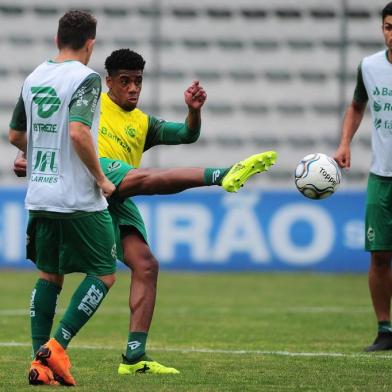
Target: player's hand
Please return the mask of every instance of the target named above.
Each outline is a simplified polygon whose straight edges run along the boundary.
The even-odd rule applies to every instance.
[[[184,93],[185,101],[186,104],[188,105],[189,109],[198,110],[203,106],[207,98],[207,95],[203,88],[199,83],[199,81],[194,81],[187,89]]]
[[[17,157],[14,161],[13,170],[16,176],[21,177],[26,177],[27,164],[27,160],[25,158],[21,157]]]
[[[116,188],[114,184],[109,180],[105,177],[103,177],[103,179],[99,181],[97,181],[97,184],[100,188],[102,192],[103,196],[104,196],[107,198],[111,196],[115,190]]]
[[[334,156],[335,161],[338,163],[339,167],[349,169],[351,164],[350,159],[351,161],[351,157],[350,146],[340,145],[337,150]]]

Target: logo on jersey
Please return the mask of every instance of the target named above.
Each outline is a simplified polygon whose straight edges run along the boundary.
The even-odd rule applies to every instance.
[[[382,110],[382,105],[376,101],[374,101],[374,103],[373,107],[375,112],[378,112]]]
[[[373,228],[371,227],[369,227],[367,231],[367,237],[370,242],[374,241],[375,239],[375,233]]]
[[[113,259],[117,259],[117,251],[116,244],[114,244],[111,250],[111,254],[113,258]]]
[[[121,167],[121,163],[118,161],[114,161],[110,163],[107,167],[107,172],[110,173],[114,171],[119,169]]]
[[[380,88],[376,86],[372,93],[373,93],[373,96],[392,96],[392,89],[391,89],[388,87],[380,87]]]
[[[125,127],[125,132],[128,136],[133,137],[137,136],[136,135],[136,130],[132,127],[128,125],[128,126]]]
[[[49,150],[36,150],[35,159],[33,169],[33,173],[50,174],[58,174],[58,169],[56,156],[58,151],[47,149]]]
[[[382,119],[375,119],[374,123],[375,129],[379,129],[382,125]]]
[[[31,91],[34,96],[32,101],[39,107],[37,112],[39,117],[43,118],[47,118],[51,117],[54,113],[58,111],[61,103],[61,101],[56,92],[52,87],[43,86],[41,87],[32,87]]]

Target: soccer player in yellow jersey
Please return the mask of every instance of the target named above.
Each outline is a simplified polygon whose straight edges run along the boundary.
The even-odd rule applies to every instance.
[[[98,145],[99,156],[122,161],[134,167],[139,167],[143,152],[158,144],[178,144],[195,142],[199,137],[201,120],[200,111],[206,99],[206,93],[198,82],[194,82],[184,93],[188,114],[184,123],[175,123],[159,120],[137,108],[139,97],[142,88],[143,74],[145,62],[141,55],[128,49],[121,49],[113,52],[104,62],[107,73],[106,81],[109,91],[102,94]],[[145,226],[138,209],[130,198],[121,203],[110,203],[110,212],[115,223],[119,226],[121,241],[120,247],[123,251],[122,260],[131,270],[131,282],[129,300],[131,314],[128,339],[123,363],[128,364],[137,361],[145,355],[147,335],[152,319],[155,302],[158,271],[158,263],[148,245]],[[158,372],[175,372],[175,370],[162,366],[157,369]]]
[[[149,169],[138,168],[143,152],[156,145],[163,144],[169,145],[195,142],[200,134],[200,110],[206,99],[206,93],[198,82],[194,82],[185,92],[185,102],[188,107],[188,114],[184,123],[176,123],[159,120],[139,110],[137,105],[142,86],[144,61],[140,55],[127,49],[121,49],[113,52],[106,60],[105,64],[108,74],[106,81],[109,91],[102,94],[101,113],[98,141],[100,163],[104,173],[116,186],[116,191],[110,199],[108,209],[111,215],[117,242],[117,256],[131,269],[131,278],[129,304],[131,313],[126,351],[118,370],[118,374],[151,373],[175,374],[180,372],[174,368],[165,366],[153,360],[146,355],[146,343],[155,305],[158,270],[158,263],[148,245],[146,231],[143,220],[137,207],[129,197],[139,195],[166,194],[177,193],[190,188],[214,185],[221,185],[227,192],[235,192],[254,174],[268,170],[276,161],[276,152],[270,151],[254,155],[228,168],[205,168]],[[25,168],[24,160],[19,158],[15,161],[14,170],[17,175],[23,175]]]
[[[199,138],[201,121],[201,109],[206,100],[206,93],[197,80],[184,93],[185,103],[189,109],[184,123],[177,123],[160,120],[141,111],[137,106],[142,87],[143,73],[145,62],[141,55],[128,49],[121,49],[113,52],[104,62],[107,73],[106,81],[109,91],[102,94],[101,113],[98,142],[99,156],[125,162],[134,167],[139,167],[143,152],[156,145],[171,145],[194,142]],[[131,199],[127,199],[123,202],[109,201],[109,208],[114,224],[118,227],[121,240],[117,247],[123,250],[122,260],[131,270],[131,280],[129,300],[131,314],[126,352],[119,370],[119,374],[129,374],[140,370],[140,364],[149,359],[145,355],[147,335],[152,319],[155,302],[158,271],[158,263],[149,247],[144,223],[138,209]],[[159,373],[177,373],[176,369],[166,367],[155,362],[155,367],[149,371]],[[218,175],[217,184],[229,169],[209,169],[207,175],[212,179],[214,171]],[[118,183],[118,179],[111,176],[107,169],[108,163],[101,159],[101,164],[104,171],[114,183]],[[164,193],[171,193],[179,191],[178,184],[173,183],[168,185]],[[187,188],[192,184],[187,174]],[[147,363],[148,368],[152,366],[152,361]],[[154,193],[159,193],[155,187]],[[127,181],[126,177],[122,182]]]

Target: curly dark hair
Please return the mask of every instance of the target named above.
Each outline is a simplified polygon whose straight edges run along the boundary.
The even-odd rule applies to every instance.
[[[392,2],[390,2],[383,8],[382,13],[382,19],[384,22],[385,17],[388,16],[392,15]]]
[[[105,67],[108,73],[108,75],[112,76],[116,74],[120,70],[144,70],[145,62],[141,55],[129,49],[119,49],[112,52],[111,55],[106,58],[105,63]]]
[[[97,20],[88,12],[77,10],[71,10],[66,13],[60,18],[58,28],[57,36],[59,49],[65,48],[69,48],[73,50],[78,50],[82,48],[88,39],[95,39]]]

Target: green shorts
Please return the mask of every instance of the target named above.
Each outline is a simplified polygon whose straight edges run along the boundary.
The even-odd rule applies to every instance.
[[[368,251],[392,251],[392,177],[383,177],[370,173],[368,181],[366,205],[365,232],[365,249]]]
[[[30,211],[27,232],[27,258],[33,261],[39,270],[47,273],[66,274],[76,272],[80,272],[96,276],[108,275],[114,273],[116,269],[116,246],[111,216],[108,211],[91,212],[60,213],[40,211]]]
[[[112,218],[116,241],[117,249],[117,256],[119,260],[123,261],[123,250],[121,240],[121,234],[120,227],[129,226],[137,229],[142,236],[145,242],[147,243],[147,234],[144,222],[139,210],[131,198],[124,200],[120,199],[116,191],[112,197],[107,200],[109,204],[108,209]],[[122,161],[105,158],[100,158],[100,165],[106,177],[117,187],[119,185],[130,170],[134,169],[134,167]]]

